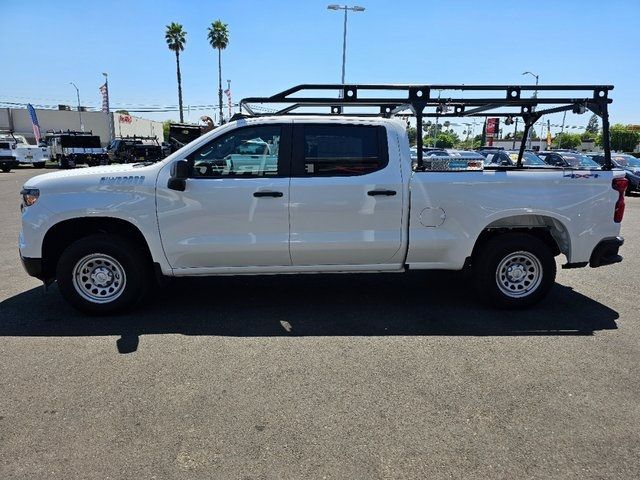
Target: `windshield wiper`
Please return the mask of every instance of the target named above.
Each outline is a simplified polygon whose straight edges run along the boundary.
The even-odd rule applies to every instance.
[[[148,166],[153,164],[156,162],[150,161],[144,161],[146,162],[141,162],[133,164],[132,167],[137,168],[137,167]]]

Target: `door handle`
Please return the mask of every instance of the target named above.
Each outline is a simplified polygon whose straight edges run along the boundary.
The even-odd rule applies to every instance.
[[[274,191],[258,191],[253,193],[253,196],[258,198],[263,197],[282,197],[283,193],[282,192]]]
[[[396,195],[396,191],[390,190],[371,190],[366,193],[370,196],[394,196]]]

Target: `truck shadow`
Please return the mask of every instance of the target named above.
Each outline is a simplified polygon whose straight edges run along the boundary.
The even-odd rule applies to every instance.
[[[485,306],[474,297],[467,276],[458,272],[427,272],[423,273],[363,275],[320,275],[181,279],[158,291],[132,312],[113,317],[86,317],[63,302],[55,285],[45,292],[43,287],[35,288],[0,302],[0,336],[119,336],[118,348],[121,353],[136,351],[140,335],[164,334],[239,336],[367,336],[428,335],[469,336],[558,335],[592,335],[595,331],[616,329],[617,312],[565,286],[557,284],[547,299],[531,309],[516,311],[497,310]]]

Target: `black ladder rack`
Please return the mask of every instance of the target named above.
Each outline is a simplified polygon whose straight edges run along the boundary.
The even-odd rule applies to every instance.
[[[417,169],[423,169],[423,149],[422,120],[426,117],[448,118],[453,117],[489,117],[522,118],[525,125],[516,168],[522,168],[522,158],[530,128],[542,115],[567,111],[584,114],[588,109],[602,118],[603,133],[602,137],[605,160],[603,169],[608,170],[612,168],[610,147],[608,105],[612,102],[608,94],[614,87],[609,85],[465,85],[372,84],[301,84],[268,97],[248,97],[239,102],[241,117],[243,109],[251,116],[292,115],[342,115],[391,117],[397,115],[416,117],[417,134]],[[264,109],[263,105],[275,105],[281,105],[271,113],[257,113],[256,109]],[[320,91],[334,91],[336,96],[313,95]],[[318,107],[329,107],[328,111],[299,111]],[[345,113],[345,107],[357,111]],[[449,96],[443,97],[441,92],[446,92]],[[525,91],[533,94],[524,96]],[[362,107],[359,113],[355,107]]]

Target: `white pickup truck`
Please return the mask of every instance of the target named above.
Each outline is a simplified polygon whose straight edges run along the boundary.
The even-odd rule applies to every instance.
[[[529,306],[544,297],[555,282],[557,254],[566,256],[566,268],[604,265],[622,261],[617,251],[623,242],[620,233],[626,183],[623,170],[482,168],[481,162],[471,159],[465,167],[457,157],[450,168],[432,172],[417,168],[411,157],[405,121],[376,117],[276,115],[239,119],[211,131],[160,162],[98,167],[39,175],[27,181],[22,191],[22,231],[19,238],[20,255],[28,273],[46,282],[57,280],[62,295],[74,306],[88,313],[109,313],[135,304],[157,277],[352,272],[398,272],[423,269],[472,270],[481,297],[506,308]]]
[[[43,168],[46,162],[49,158],[49,150],[47,147],[34,145],[29,144],[24,136],[10,133],[0,134],[0,168],[8,172],[11,167],[26,164],[30,164],[37,168]]]

